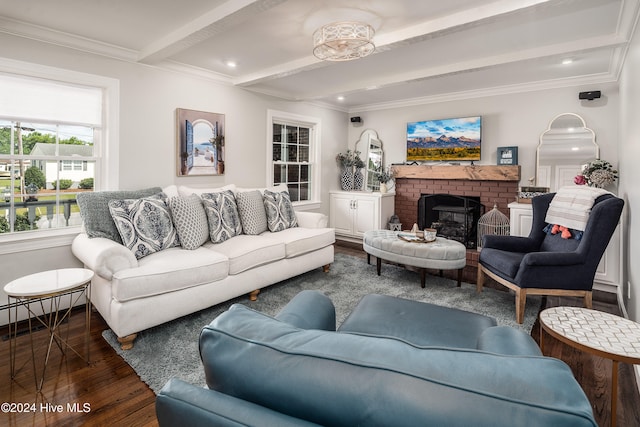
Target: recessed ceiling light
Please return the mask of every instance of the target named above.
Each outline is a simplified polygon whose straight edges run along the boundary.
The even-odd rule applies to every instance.
[[[344,101],[345,97],[343,96],[338,96],[337,99],[339,101]]]
[[[226,62],[226,65],[230,68],[236,68],[237,65],[235,61],[232,61],[230,60]]]
[[[562,62],[563,65],[568,65],[572,63],[573,61],[573,59],[569,58],[565,59]]]

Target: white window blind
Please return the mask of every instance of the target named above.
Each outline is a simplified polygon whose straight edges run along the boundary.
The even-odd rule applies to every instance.
[[[99,127],[102,121],[102,90],[98,88],[73,85],[35,78],[0,73],[0,116],[8,117],[20,120],[26,118],[32,121],[84,124]]]

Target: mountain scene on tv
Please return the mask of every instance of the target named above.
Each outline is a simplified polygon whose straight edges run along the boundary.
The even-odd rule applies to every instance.
[[[480,160],[481,148],[481,117],[473,117],[413,122],[407,124],[407,161],[435,161]]]

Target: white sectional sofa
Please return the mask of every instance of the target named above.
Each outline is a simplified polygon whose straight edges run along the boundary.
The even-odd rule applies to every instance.
[[[91,237],[87,229],[76,237],[72,245],[72,253],[95,273],[91,286],[90,300],[117,336],[123,349],[131,349],[137,332],[248,293],[254,298],[261,288],[323,266],[326,272],[334,259],[334,230],[327,227],[327,217],[322,214],[302,211],[295,213],[298,225],[278,232],[265,231],[257,235],[239,234],[220,243],[214,243],[210,240],[195,249],[188,250],[181,246],[170,247],[138,259],[131,249],[107,237]],[[170,186],[161,190],[170,198],[221,190]],[[88,210],[94,209],[91,204],[80,204],[86,228]],[[233,186],[225,186],[235,192],[243,191]]]

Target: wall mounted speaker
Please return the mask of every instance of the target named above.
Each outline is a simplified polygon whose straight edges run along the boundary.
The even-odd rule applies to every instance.
[[[355,116],[350,118],[351,123],[361,123],[361,121],[362,121],[360,116]]]
[[[590,91],[586,92],[580,92],[579,95],[579,99],[581,100],[585,100],[585,99],[590,101],[601,97],[601,91]]]

